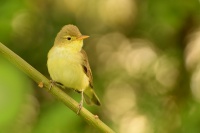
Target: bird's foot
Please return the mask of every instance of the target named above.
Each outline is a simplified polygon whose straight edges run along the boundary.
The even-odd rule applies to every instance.
[[[78,106],[78,110],[77,112],[78,116],[83,106],[83,102],[80,102]]]
[[[64,88],[64,85],[62,83],[52,80],[50,80],[50,83],[49,92],[54,85],[55,85],[60,88]]]
[[[49,92],[54,85],[55,85],[55,81],[51,80],[50,79],[50,83]]]
[[[81,100],[78,106],[78,109],[77,114],[79,114],[83,106],[83,99],[84,99],[83,95],[83,91],[81,91]]]

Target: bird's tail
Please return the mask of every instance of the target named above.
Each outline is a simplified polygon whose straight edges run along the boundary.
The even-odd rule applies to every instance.
[[[92,88],[88,87],[88,88],[84,90],[84,98],[87,104],[89,105],[93,105],[94,104],[100,106],[101,104],[99,99]]]

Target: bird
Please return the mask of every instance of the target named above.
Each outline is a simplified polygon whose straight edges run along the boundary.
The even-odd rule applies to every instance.
[[[95,105],[100,106],[101,104],[99,99],[94,90],[93,81],[92,71],[91,70],[86,52],[83,49],[83,40],[90,37],[86,35],[82,35],[78,28],[74,25],[70,24],[64,26],[62,26],[64,27],[60,30],[55,39],[53,47],[49,50],[47,58],[47,65],[48,71],[52,80],[52,83],[55,83],[63,85],[64,87],[72,89],[80,93],[81,93],[81,101],[80,101],[77,113],[78,115],[83,105],[83,101],[84,101],[89,105]]]

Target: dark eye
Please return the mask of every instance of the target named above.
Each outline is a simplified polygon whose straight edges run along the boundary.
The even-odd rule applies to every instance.
[[[71,37],[67,37],[67,40],[71,40]]]

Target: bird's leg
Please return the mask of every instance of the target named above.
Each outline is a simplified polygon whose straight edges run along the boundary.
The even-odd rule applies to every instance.
[[[62,88],[60,89],[65,89],[65,87],[62,83],[54,81],[56,83],[57,87]]]
[[[81,101],[80,101],[78,109],[77,114],[79,114],[81,109],[82,109],[83,105],[83,101],[84,99],[83,95],[83,91],[81,91]]]
[[[57,87],[65,88],[64,87],[64,85],[62,83],[54,81],[55,80],[50,80],[50,83],[49,92],[53,86],[56,85],[57,85]]]

